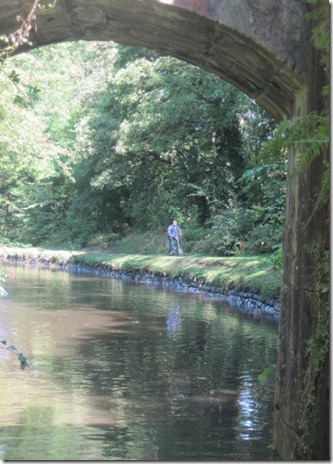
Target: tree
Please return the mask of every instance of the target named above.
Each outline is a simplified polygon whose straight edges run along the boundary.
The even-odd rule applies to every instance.
[[[262,180],[251,190],[252,181],[244,172],[263,138],[269,136],[272,125],[267,115],[248,98],[230,85],[198,68],[169,57],[163,57],[152,51],[106,43],[78,43],[47,47],[6,62],[7,86],[12,85],[13,99],[5,102],[18,134],[17,139],[24,141],[34,133],[31,142],[22,144],[21,152],[10,136],[6,140],[6,152],[12,151],[22,172],[16,172],[13,161],[9,160],[6,178],[13,180],[4,187],[12,203],[9,217],[6,216],[7,232],[13,238],[36,244],[56,241],[71,246],[83,246],[96,236],[103,236],[110,240],[134,230],[164,230],[166,217],[174,217],[193,228],[209,228],[214,216],[231,207],[237,201],[247,207],[248,192],[256,193],[255,203],[260,207],[263,203]],[[31,127],[18,124],[31,121]],[[9,119],[2,120],[3,128]],[[12,227],[21,223],[25,227]]]
[[[217,203],[227,204],[236,188],[235,179],[240,175],[245,165],[239,119],[240,105],[246,106],[250,101],[235,89],[212,75],[208,75],[200,69],[167,57],[157,57],[150,52],[145,56],[134,54],[134,60],[130,63],[133,54],[128,53],[125,60],[123,47],[121,61],[127,65],[119,70],[117,58],[114,74],[109,81],[108,90],[95,101],[95,107],[90,109],[89,119],[83,119],[79,133],[88,132],[94,137],[86,137],[79,148],[82,153],[91,150],[95,159],[96,173],[92,184],[100,189],[124,188],[125,212],[129,220],[139,228],[160,226],[167,215],[179,214],[184,219],[192,218],[202,224],[215,212]],[[141,213],[144,205],[146,212],[144,220]]]

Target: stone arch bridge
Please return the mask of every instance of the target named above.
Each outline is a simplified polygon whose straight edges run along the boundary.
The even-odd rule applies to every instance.
[[[307,79],[308,67],[307,45],[309,40],[309,26],[304,16],[307,8],[303,0],[191,0],[56,0],[54,9],[37,9],[37,19],[31,34],[32,44],[36,47],[64,41],[83,40],[111,40],[121,43],[151,48],[197,65],[220,76],[245,92],[277,118],[285,114],[292,114],[295,96],[303,87]],[[8,34],[18,27],[17,18],[18,13],[23,19],[33,2],[25,0],[11,0],[0,4],[0,34]],[[41,0],[41,4],[52,4],[55,0]]]
[[[250,96],[278,120],[284,116],[305,115],[312,111],[320,111],[323,104],[320,97],[323,74],[310,37],[311,26],[306,16],[309,8],[305,0],[91,0],[41,0],[37,14],[30,36],[33,48],[65,41],[84,40],[110,40],[120,43],[151,48],[199,66],[229,82]],[[309,369],[310,362],[305,353],[304,340],[312,337],[318,308],[314,296],[317,264],[308,250],[315,244],[320,249],[325,249],[328,241],[327,219],[325,211],[304,228],[319,191],[322,173],[322,160],[318,160],[304,173],[290,183],[287,191],[286,224],[284,239],[284,267],[277,376],[274,417],[274,439],[277,450],[283,459],[311,458],[327,460],[329,444],[328,389],[328,370],[320,374],[321,386],[305,386],[304,378]],[[33,0],[5,0],[0,3],[0,34],[9,34],[18,28],[17,16],[25,18],[32,8]],[[322,405],[319,421],[314,427],[311,423],[306,406],[309,401],[311,388],[316,388]],[[316,444],[301,453],[295,445],[307,429],[316,434],[320,431]],[[292,170],[297,153],[289,151],[289,169]],[[28,47],[21,46],[19,52],[25,51]],[[307,419],[311,424],[302,428]],[[55,5],[48,10],[48,4]]]

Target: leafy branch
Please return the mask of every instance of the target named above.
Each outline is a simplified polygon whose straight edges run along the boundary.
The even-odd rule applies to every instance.
[[[25,43],[32,45],[32,44],[29,40],[30,30],[34,27],[35,32],[37,32],[37,18],[36,13],[37,7],[44,11],[47,10],[52,9],[55,7],[57,0],[34,0],[31,9],[29,13],[25,19],[19,15],[15,16],[20,25],[17,30],[8,35],[0,35],[0,44],[2,41],[4,45],[0,49],[0,62],[4,60],[14,52],[17,48]]]
[[[34,0],[32,7],[26,19],[24,19],[19,15],[16,17],[17,21],[21,23],[20,27],[12,33],[8,35],[4,35],[0,36],[0,40],[6,45],[0,51],[0,60],[4,60],[6,58],[11,54],[21,45],[25,43],[31,44],[28,39],[31,30],[36,19],[36,10],[39,4],[39,0]],[[36,24],[35,27],[36,30]]]

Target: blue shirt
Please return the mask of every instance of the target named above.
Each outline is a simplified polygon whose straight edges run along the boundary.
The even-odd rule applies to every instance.
[[[175,228],[172,223],[168,228],[167,231],[170,232],[170,233],[173,237],[177,235],[180,231],[181,233],[181,228],[177,225]]]

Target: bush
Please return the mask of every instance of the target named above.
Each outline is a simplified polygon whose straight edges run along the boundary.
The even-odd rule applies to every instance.
[[[112,247],[113,243],[120,239],[120,235],[118,233],[110,232],[108,233],[101,233],[89,239],[87,243],[87,247],[92,247],[104,250],[105,249]]]
[[[125,237],[118,241],[111,244],[111,251],[116,253],[135,254],[160,254],[167,253],[169,245],[166,233],[157,232],[156,234],[149,232],[134,232],[129,235]]]
[[[282,233],[281,228],[274,224],[267,223],[269,224],[260,224],[255,227],[250,233],[245,243],[244,247],[244,251],[250,253],[260,254],[265,253],[270,253],[274,252],[278,248],[281,243],[282,237]]]
[[[199,244],[203,243],[209,232],[209,229],[201,227],[191,223],[187,223],[183,229],[182,227],[183,234],[183,238],[182,243],[185,253],[198,252],[197,248]]]
[[[245,241],[246,241],[249,231],[253,229],[256,218],[256,212],[252,210],[239,207],[237,205],[227,210],[223,210],[206,223],[210,226],[209,232],[203,240],[196,244],[194,251],[201,253],[217,255],[218,256],[227,256],[236,254],[242,246]]]

